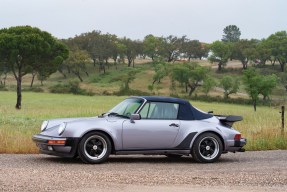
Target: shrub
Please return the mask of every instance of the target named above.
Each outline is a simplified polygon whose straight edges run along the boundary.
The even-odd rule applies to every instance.
[[[44,92],[44,90],[42,88],[38,87],[29,87],[31,88],[26,88],[21,91],[30,92]]]
[[[8,90],[4,85],[0,85],[0,91],[8,91]]]
[[[138,90],[128,89],[120,89],[120,91],[116,92],[114,92],[114,95],[121,96],[133,95],[138,96],[144,96],[142,95],[148,96],[151,94],[149,93]]]
[[[57,84],[49,88],[51,93],[71,93],[77,95],[84,95],[93,96],[94,94],[93,92],[85,90],[85,89],[80,88],[79,84],[80,83],[76,81],[72,81],[67,84]]]
[[[68,84],[57,84],[55,85],[50,87],[49,89],[51,93],[70,93],[70,88]]]

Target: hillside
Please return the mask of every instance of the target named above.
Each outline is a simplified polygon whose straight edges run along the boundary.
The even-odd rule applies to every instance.
[[[23,80],[22,89],[25,91],[46,92],[50,92],[50,87],[61,84],[67,84],[74,81],[79,82],[80,87],[90,93],[97,95],[112,95],[119,91],[122,84],[121,78],[131,69],[124,64],[118,65],[116,69],[111,60],[111,62],[106,69],[106,73],[100,72],[98,66],[87,65],[88,76],[84,73],[80,74],[84,82],[80,82],[76,76],[71,73],[70,74],[66,72],[66,79],[61,73],[57,72],[53,74],[41,85],[41,83],[36,77],[32,89],[30,87],[32,76],[31,74],[24,76]],[[151,60],[147,59],[137,59],[135,63],[135,67],[134,69],[136,73],[135,78],[129,85],[130,89],[135,90],[140,90],[139,94],[150,94],[170,96],[171,95],[176,95],[182,97],[187,97],[184,86],[183,88],[177,83],[174,91],[171,90],[171,80],[170,76],[164,77],[159,83],[155,83],[153,90],[149,90],[148,86],[152,84],[155,72]],[[229,61],[223,72],[217,73],[217,63],[212,64],[206,60],[192,60],[192,62],[196,62],[203,66],[207,67],[211,69],[209,75],[215,80],[217,84],[208,94],[209,97],[223,98],[223,94],[224,90],[218,85],[223,76],[228,75],[238,79],[240,83],[239,91],[235,94],[230,95],[230,98],[236,99],[238,98],[248,100],[248,95],[245,91],[242,81],[242,64],[238,61]],[[283,85],[280,83],[273,91],[270,98],[273,100],[273,103],[284,103],[286,91]],[[285,74],[278,71],[279,66],[266,65],[265,67],[257,69],[263,74],[270,74],[274,73],[279,77]],[[12,74],[9,74],[6,80],[6,87],[1,89],[13,91],[16,90],[16,82]],[[206,95],[203,92],[201,87],[200,86],[193,95],[193,99]],[[183,62],[178,61],[172,65],[177,65]]]

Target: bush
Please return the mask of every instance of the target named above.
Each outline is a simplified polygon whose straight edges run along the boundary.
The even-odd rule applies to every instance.
[[[92,83],[99,83],[101,80],[102,79],[98,76],[94,76],[96,77],[92,77],[90,81]]]
[[[4,85],[0,85],[0,91],[8,91],[8,90]]]
[[[120,89],[120,91],[116,92],[114,92],[114,95],[121,96],[128,96],[130,95],[141,96],[145,95],[143,96],[148,96],[151,94],[149,93],[138,90],[128,89]]]
[[[77,95],[84,95],[93,96],[94,94],[93,92],[85,90],[85,89],[80,88],[79,84],[80,83],[76,81],[72,81],[67,84],[57,84],[49,88],[51,93],[61,93],[65,94],[70,93]]]
[[[32,87],[28,88],[22,89],[22,91],[27,92],[44,92],[44,90],[42,88],[38,87]]]
[[[110,93],[106,90],[104,90],[102,94],[103,95],[109,96],[113,94]]]
[[[55,85],[50,87],[49,89],[51,93],[70,93],[70,86],[67,84],[57,84]]]

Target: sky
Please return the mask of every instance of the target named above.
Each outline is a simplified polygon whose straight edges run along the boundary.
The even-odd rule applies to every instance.
[[[185,35],[190,39],[208,43],[222,39],[224,26],[235,25],[239,27],[241,31],[241,38],[249,39],[253,38],[258,39],[266,38],[270,35],[278,31],[287,30],[287,0],[0,0],[0,28],[8,28],[13,26],[28,25],[47,31],[57,38],[64,39],[95,30],[99,30],[103,33],[115,34],[119,37],[125,37],[142,40],[146,35],[151,34],[158,36],[163,36],[174,35],[180,37]]]

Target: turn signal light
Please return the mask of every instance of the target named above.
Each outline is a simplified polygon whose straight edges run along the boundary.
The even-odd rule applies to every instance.
[[[48,144],[53,144],[51,145],[55,144],[60,145],[65,145],[65,142],[67,141],[63,140],[48,140]]]
[[[240,140],[241,138],[241,134],[237,134],[234,136],[234,140]]]

